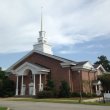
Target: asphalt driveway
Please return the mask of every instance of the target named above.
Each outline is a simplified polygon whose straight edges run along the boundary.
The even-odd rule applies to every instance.
[[[0,106],[6,106],[12,108],[14,110],[110,110],[110,106],[102,106],[90,105],[76,104],[67,104],[53,103],[39,102],[32,102],[18,101],[7,101],[0,99]]]

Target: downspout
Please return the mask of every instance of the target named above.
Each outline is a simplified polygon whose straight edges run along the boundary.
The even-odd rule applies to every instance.
[[[92,71],[91,69],[88,73],[89,85],[90,93],[92,96],[92,89],[91,86],[92,88],[91,84],[90,75],[91,70]]]
[[[71,67],[70,65],[69,72],[69,82],[70,92],[72,92],[71,83]]]

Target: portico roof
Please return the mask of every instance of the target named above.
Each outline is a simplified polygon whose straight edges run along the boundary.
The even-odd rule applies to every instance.
[[[35,65],[31,63],[27,62],[23,63],[25,64],[20,65],[17,69],[13,70],[12,69],[13,74],[22,75],[26,75],[25,72],[27,70],[31,70],[32,72],[32,74],[48,74],[46,73],[50,72],[50,70],[46,68],[42,67],[38,65]]]

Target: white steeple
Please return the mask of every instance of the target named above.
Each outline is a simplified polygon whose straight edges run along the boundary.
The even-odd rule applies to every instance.
[[[43,31],[43,14],[42,9],[43,9],[41,6],[41,31],[40,29],[39,34],[38,43],[34,45],[33,46],[34,50],[37,50],[45,53],[52,54],[53,54],[52,50],[51,47],[52,49],[51,45],[48,44],[47,39],[45,36],[45,33],[47,32]]]

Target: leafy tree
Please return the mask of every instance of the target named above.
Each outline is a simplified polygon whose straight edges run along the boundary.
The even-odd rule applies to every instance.
[[[110,92],[110,74],[103,74],[105,75],[100,75],[98,79],[101,81],[103,89],[103,91],[108,91],[109,90]]]
[[[102,55],[98,57],[98,61],[95,62],[95,64],[100,64],[104,67],[106,71],[110,72],[110,62],[107,58],[106,56]]]
[[[0,97],[11,96],[13,96],[15,93],[15,83],[7,77],[6,76],[6,72],[1,70],[0,68]]]
[[[5,72],[0,69],[0,79],[5,79],[6,78],[5,73]]]
[[[67,82],[65,81],[61,81],[61,84],[59,93],[59,97],[70,97],[70,88]]]

